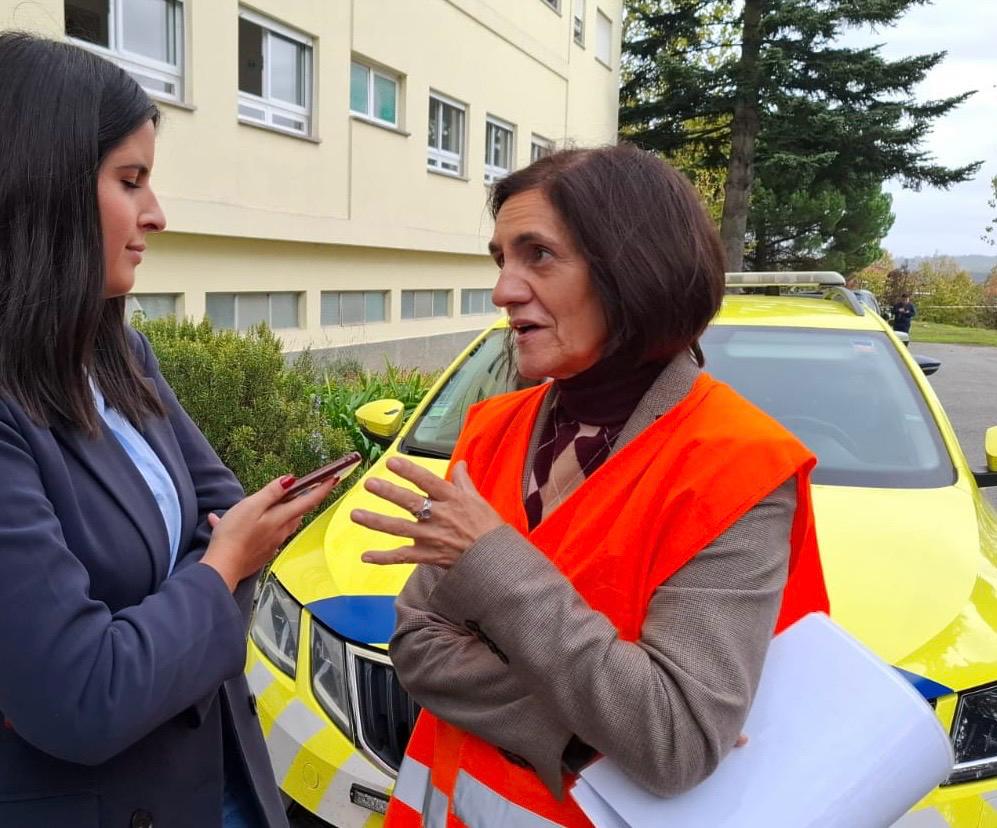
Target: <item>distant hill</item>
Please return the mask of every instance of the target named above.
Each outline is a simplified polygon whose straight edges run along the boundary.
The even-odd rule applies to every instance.
[[[921,262],[943,256],[954,260],[973,277],[975,281],[983,282],[994,267],[997,267],[997,255],[993,256],[978,255],[948,256],[944,254],[928,257],[923,256],[915,257],[907,257],[894,255],[894,260],[898,266],[906,265],[912,270],[917,268]]]

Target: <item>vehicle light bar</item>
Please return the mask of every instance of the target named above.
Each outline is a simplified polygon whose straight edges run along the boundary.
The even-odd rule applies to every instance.
[[[831,271],[816,271],[770,272],[760,271],[758,272],[726,272],[726,287],[767,287],[772,286],[817,287],[845,286],[846,281],[841,274]]]

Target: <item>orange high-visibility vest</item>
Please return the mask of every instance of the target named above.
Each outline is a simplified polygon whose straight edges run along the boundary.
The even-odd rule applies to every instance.
[[[559,568],[593,609],[607,615],[624,641],[637,641],[652,593],[667,579],[791,476],[796,475],[796,510],[791,533],[789,572],[776,627],[777,631],[811,611],[829,611],[818,553],[810,498],[809,475],[817,460],[791,433],[725,385],[702,373],[687,396],[616,454],[609,458],[531,532],[523,505],[522,480],[531,432],[548,384],[490,399],[472,408],[450,464],[466,459],[471,479],[493,507]],[[569,794],[557,800],[532,770],[513,764],[491,745],[423,710],[412,733],[385,823],[392,828],[482,826],[591,826]],[[573,780],[565,777],[566,791]]]

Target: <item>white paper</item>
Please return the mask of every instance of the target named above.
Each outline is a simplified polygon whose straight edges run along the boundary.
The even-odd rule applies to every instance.
[[[572,789],[572,796],[592,822],[600,828],[628,828],[627,824],[619,815],[595,790],[585,779],[580,777]]]
[[[744,729],[750,740],[745,747],[734,749],[707,780],[685,794],[667,799],[655,797],[629,780],[609,758],[602,758],[582,771],[575,799],[598,828],[687,828],[743,828],[783,826],[794,828],[882,828],[890,825],[950,773],[954,759],[949,739],[926,702],[907,681],[822,614],[813,613],[776,637],[770,646],[756,696]],[[616,812],[607,818],[606,807]]]

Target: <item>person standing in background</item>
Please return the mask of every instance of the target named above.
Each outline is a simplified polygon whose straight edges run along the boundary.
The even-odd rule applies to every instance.
[[[901,332],[909,334],[911,326],[912,320],[916,314],[916,307],[910,300],[910,294],[904,293],[901,297],[900,301],[894,304],[892,309],[893,315],[892,326],[894,331]]]

